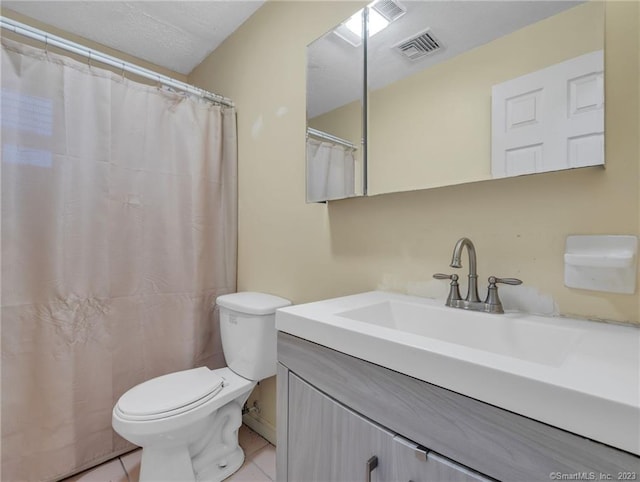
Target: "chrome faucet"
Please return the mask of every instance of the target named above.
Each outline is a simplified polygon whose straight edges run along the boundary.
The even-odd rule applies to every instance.
[[[464,237],[459,239],[455,245],[450,266],[454,268],[462,268],[461,259],[463,248],[467,247],[469,262],[468,289],[466,298],[462,300],[459,290],[458,279],[458,275],[454,274],[449,275],[437,273],[432,276],[437,279],[451,279],[450,291],[445,304],[451,307],[475,311],[479,311],[491,313],[505,313],[498,294],[497,283],[516,285],[522,284],[521,280],[514,278],[498,278],[494,276],[490,276],[487,296],[485,301],[481,301],[478,294],[477,281],[477,258],[474,244],[469,238]]]

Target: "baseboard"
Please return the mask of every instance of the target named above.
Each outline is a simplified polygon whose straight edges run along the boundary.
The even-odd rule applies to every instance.
[[[270,442],[271,444],[276,445],[276,431],[275,427],[268,422],[257,415],[253,413],[248,413],[243,416],[243,422],[250,428]]]

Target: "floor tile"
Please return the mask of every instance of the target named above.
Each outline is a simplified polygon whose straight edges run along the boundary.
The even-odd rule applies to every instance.
[[[254,464],[251,462],[245,462],[243,466],[236,472],[232,476],[225,480],[225,482],[272,482],[272,480]]]
[[[250,461],[256,465],[268,476],[274,481],[276,477],[276,450],[274,446],[269,443],[267,446],[252,454]]]
[[[129,478],[129,482],[138,482],[140,474],[140,464],[142,453],[142,448],[137,450],[129,453],[120,457],[123,465]]]
[[[241,424],[239,431],[239,444],[242,448],[245,454],[245,457],[249,458],[252,454],[263,448],[268,445],[267,441],[255,432],[246,426]]]
[[[108,462],[64,480],[63,482],[128,482],[127,475],[118,459],[117,458]]]

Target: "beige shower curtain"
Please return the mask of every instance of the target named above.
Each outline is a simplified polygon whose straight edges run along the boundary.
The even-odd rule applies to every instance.
[[[237,186],[235,110],[150,86],[142,85],[89,65],[3,39],[2,44],[2,418],[2,481],[51,480],[103,460],[130,446],[111,430],[111,410],[121,393],[150,377],[202,365],[224,366],[216,317],[210,308],[216,296],[236,289]]]

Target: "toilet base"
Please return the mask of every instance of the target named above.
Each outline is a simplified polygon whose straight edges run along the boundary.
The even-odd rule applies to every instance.
[[[183,482],[187,481],[208,482],[220,482],[235,473],[244,463],[245,455],[241,448],[237,447],[231,454],[218,462],[202,468],[198,473],[194,475],[192,460],[187,450],[178,451],[174,448],[170,450],[143,449],[139,482],[150,481]]]
[[[192,461],[186,446],[182,447],[170,447],[165,449],[159,448],[143,448],[140,471],[140,482],[162,481],[169,482],[196,481],[193,469]]]
[[[191,445],[150,446],[143,447],[139,482],[219,482],[228,477],[240,468],[244,461],[244,453],[238,443],[238,430],[242,422],[240,401],[235,401],[229,403],[210,415],[207,420],[201,421],[202,432]],[[242,402],[248,396],[248,392],[243,398]]]
[[[243,465],[245,458],[244,451],[239,447],[223,461],[227,465],[221,466],[218,464],[213,465],[202,470],[198,475],[196,479],[198,481],[221,481],[232,475],[234,473]]]

